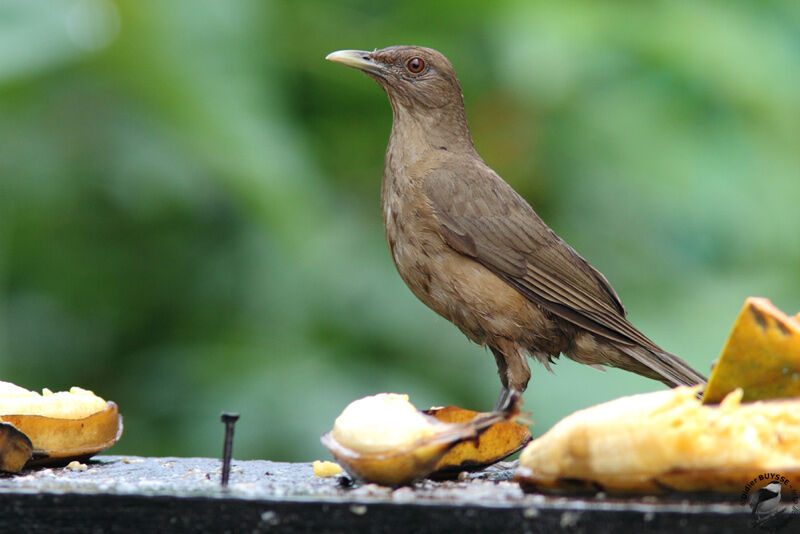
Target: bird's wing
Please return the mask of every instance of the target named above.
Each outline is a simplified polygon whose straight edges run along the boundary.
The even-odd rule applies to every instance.
[[[626,344],[638,344],[650,349],[660,350],[656,345],[632,326],[625,318],[625,311],[618,297],[606,279],[549,228],[538,216],[526,201],[479,159],[467,165],[440,166],[424,176],[422,188],[441,224],[441,230],[448,245],[461,253],[474,258],[514,287],[530,300],[557,315],[604,337]]]

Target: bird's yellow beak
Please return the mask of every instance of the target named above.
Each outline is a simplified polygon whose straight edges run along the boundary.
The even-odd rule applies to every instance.
[[[382,66],[371,58],[371,52],[356,50],[340,50],[328,54],[325,59],[331,61],[339,63],[349,67],[356,68],[363,71],[378,75],[382,74]]]

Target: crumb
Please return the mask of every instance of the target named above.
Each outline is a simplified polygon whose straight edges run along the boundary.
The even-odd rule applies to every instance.
[[[86,464],[76,461],[72,461],[64,467],[66,469],[74,471],[85,471],[89,468]]]
[[[313,462],[313,471],[315,476],[322,477],[328,477],[340,474],[342,473],[342,467],[338,464],[334,462],[326,461],[320,461],[318,460]]]

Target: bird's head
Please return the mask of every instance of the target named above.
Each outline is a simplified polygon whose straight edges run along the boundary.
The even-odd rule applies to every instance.
[[[422,108],[429,113],[433,109],[447,108],[452,106],[463,107],[460,85],[453,67],[445,56],[433,49],[414,46],[394,46],[370,52],[355,50],[342,50],[330,53],[325,59],[359,69],[375,79],[388,95],[393,107],[410,110]]]
[[[444,55],[433,49],[415,46],[394,46],[374,51],[342,50],[329,54],[325,59],[361,70],[377,81],[388,95],[394,115],[393,136],[395,131],[423,139],[427,145],[450,150],[475,151],[466,121],[460,84],[452,65]]]

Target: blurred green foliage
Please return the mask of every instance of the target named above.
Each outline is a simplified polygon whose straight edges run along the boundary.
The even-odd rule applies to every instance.
[[[81,385],[118,402],[125,417],[126,434],[113,453],[148,455],[219,455],[222,443],[221,410],[240,411],[235,456],[305,461],[327,455],[317,440],[349,400],[378,391],[408,392],[418,406],[453,403],[476,409],[491,408],[499,389],[492,357],[414,299],[396,274],[383,240],[379,204],[380,174],[392,115],[385,97],[372,81],[350,69],[322,61],[328,51],[420,43],[446,53],[460,74],[474,141],[485,160],[530,201],[551,226],[612,280],[634,323],[663,346],[708,371],[746,295],[765,296],[790,313],[800,309],[800,8],[796,1],[529,2],[219,1],[0,0],[0,378],[34,389]],[[574,409],[632,392],[658,389],[660,384],[618,371],[598,372],[561,359],[553,376],[537,365],[525,401],[539,433]]]

